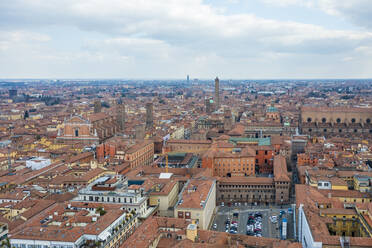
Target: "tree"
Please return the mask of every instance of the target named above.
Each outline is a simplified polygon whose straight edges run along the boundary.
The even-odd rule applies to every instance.
[[[102,216],[107,212],[101,207],[99,207],[96,209],[96,213],[97,211],[100,215],[101,216]]]

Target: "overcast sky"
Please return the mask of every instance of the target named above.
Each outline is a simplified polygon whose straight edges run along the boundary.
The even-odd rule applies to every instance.
[[[0,78],[185,78],[188,73],[191,78],[213,78],[218,75],[221,79],[234,78],[255,79],[274,78],[372,78],[372,0],[158,0],[0,0]]]

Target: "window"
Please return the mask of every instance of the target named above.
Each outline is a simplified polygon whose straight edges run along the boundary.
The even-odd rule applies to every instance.
[[[78,137],[79,135],[79,130],[77,129],[75,129],[75,137]]]
[[[183,218],[183,212],[182,211],[178,211],[178,218]]]
[[[337,118],[336,122],[339,123],[341,123],[341,119],[339,118]]]
[[[352,123],[355,123],[356,121],[355,117],[354,119],[353,117],[351,120]]]
[[[327,129],[322,130],[325,132],[327,132]]]
[[[269,154],[268,153],[268,151],[265,151],[265,155]]]
[[[342,129],[339,129],[339,133],[343,132],[342,131]]]
[[[322,119],[322,123],[326,123],[326,118],[324,116]]]
[[[354,133],[357,133],[358,130],[356,129],[354,129]]]
[[[313,120],[311,118],[307,118],[307,122],[309,123]]]
[[[307,130],[310,132],[312,132],[312,129],[310,128]]]
[[[371,119],[369,117],[367,120],[366,118],[366,123],[370,124],[371,123]]]

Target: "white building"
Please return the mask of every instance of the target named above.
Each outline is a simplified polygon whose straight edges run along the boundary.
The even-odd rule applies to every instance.
[[[23,228],[15,231],[10,238],[11,247],[20,248],[69,248],[92,247],[118,247],[119,243],[126,239],[134,232],[137,222],[137,216],[119,208],[114,208],[104,204],[100,205],[102,209],[110,208],[103,214],[90,206],[83,207],[73,203],[71,204],[59,204],[55,205],[46,212],[42,212],[36,216],[34,221],[30,221],[25,223]]]
[[[106,176],[101,177],[91,183],[86,187],[78,191],[78,196],[73,201],[88,202],[113,203],[122,205],[122,209],[130,211],[134,210],[139,216],[144,217],[148,214],[148,208],[147,204],[148,196],[145,195],[143,189],[141,188],[140,181],[133,182],[121,176],[106,175]]]
[[[27,168],[31,168],[33,170],[39,170],[50,165],[51,164],[51,160],[46,158],[40,157],[36,157],[31,159],[30,159],[26,161],[26,166]]]
[[[303,209],[303,205],[301,204],[298,210],[298,239],[300,243],[301,243],[303,248],[322,248],[322,242],[316,242],[313,237],[306,215]]]

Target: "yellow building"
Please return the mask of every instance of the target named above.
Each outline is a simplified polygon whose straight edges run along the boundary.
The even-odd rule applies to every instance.
[[[2,148],[4,149],[0,149],[0,158],[8,158],[8,156],[12,158],[15,158],[17,155],[17,151],[15,150],[9,150],[6,148]]]
[[[338,190],[348,190],[348,186],[347,181],[344,180],[336,176],[331,176],[315,175],[311,175],[307,174],[307,183],[311,186],[316,187],[319,189]]]
[[[358,175],[354,175],[353,179],[354,189],[355,190],[357,190],[361,192],[370,192],[371,186],[371,178],[368,176]]]
[[[176,204],[177,200],[179,185],[177,181],[173,180],[166,183],[157,183],[153,186],[152,191],[150,194],[150,198],[149,198],[151,207],[152,206],[158,206],[159,215],[162,216],[166,216],[173,217],[173,211],[169,212],[168,210]]]
[[[177,218],[181,218],[193,220],[195,221],[199,228],[204,230],[208,229],[210,223],[216,206],[216,181],[213,179],[205,179],[201,180],[197,179],[191,179],[187,184],[182,194],[182,198],[177,204],[174,210],[174,216]]]
[[[356,210],[354,209],[327,208],[329,209],[324,209],[320,211],[320,216],[326,216],[333,220],[327,223],[328,229],[331,235],[343,236],[354,237],[370,237],[370,236],[363,227],[358,220],[359,216]]]

